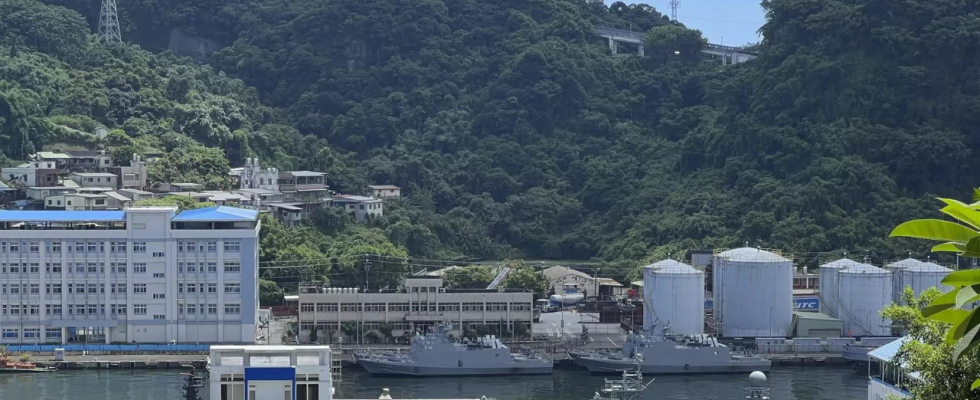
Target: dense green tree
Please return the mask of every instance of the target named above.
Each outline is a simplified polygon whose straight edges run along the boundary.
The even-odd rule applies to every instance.
[[[467,266],[468,267],[455,268],[448,270],[443,277],[445,287],[452,289],[484,289],[492,282],[496,275],[495,271],[489,267],[477,265]]]
[[[263,279],[259,281],[259,294],[260,306],[264,307],[281,305],[284,300],[284,292],[275,282]]]
[[[344,260],[343,271],[361,274],[345,284],[363,285],[363,251],[443,259],[593,258],[617,266],[616,277],[627,278],[644,261],[693,249],[753,245],[784,248],[811,266],[827,254],[862,253],[878,260],[929,250],[917,241],[884,241],[888,228],[929,210],[929,198],[959,192],[969,185],[980,160],[973,156],[980,99],[972,83],[980,74],[975,7],[969,2],[910,0],[883,6],[876,0],[774,0],[762,2],[767,18],[756,60],[731,67],[700,60],[704,38],[645,4],[557,1],[336,0],[129,1],[119,4],[128,46],[109,50],[78,30],[79,15],[44,3],[77,9],[92,28],[98,24],[98,0],[8,0],[0,19],[5,41],[0,39],[0,152],[18,161],[56,144],[80,142],[50,117],[84,115],[112,129],[121,129],[148,151],[177,152],[152,169],[154,180],[200,179],[221,188],[227,166],[238,166],[245,157],[259,157],[267,167],[325,171],[331,190],[363,194],[368,183],[390,183],[403,187],[405,200],[386,204],[385,216],[356,229],[323,226],[330,240],[302,239],[307,249]],[[648,57],[611,57],[606,42],[592,33],[597,25],[644,32]],[[179,54],[182,46],[222,48],[194,65],[163,50],[172,43]],[[360,250],[340,232],[369,240]],[[400,264],[390,276],[400,276],[409,266]]]
[[[946,318],[954,315],[948,312],[937,318],[926,318],[922,312],[932,302],[941,297],[941,292],[934,288],[927,289],[917,299],[910,288],[905,288],[903,305],[889,305],[881,314],[906,331],[911,340],[902,345],[894,362],[899,363],[907,371],[913,371],[919,374],[922,381],[905,388],[913,393],[915,399],[932,400],[963,399],[980,399],[980,391],[971,389],[971,385],[980,374],[980,360],[975,349],[970,350],[962,357],[954,357],[954,344],[944,340],[953,328]]]
[[[506,261],[503,265],[511,268],[511,271],[504,280],[503,287],[509,288],[526,289],[534,293],[535,298],[541,298],[546,296],[551,287],[549,280],[541,272],[521,261]]]
[[[223,151],[219,149],[197,145],[175,149],[148,166],[148,176],[151,181],[168,183],[189,182],[201,183],[211,189],[222,189],[228,187],[228,172],[230,168],[228,161],[224,156]]]
[[[144,199],[134,202],[133,206],[174,206],[178,207],[178,212],[182,211],[214,206],[216,203],[206,202],[199,202],[195,199],[186,196],[174,195],[169,195],[162,198],[150,198]]]

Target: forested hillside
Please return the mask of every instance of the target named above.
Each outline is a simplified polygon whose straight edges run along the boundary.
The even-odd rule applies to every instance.
[[[222,149],[232,166],[253,154],[280,168],[323,169],[335,191],[358,192],[369,182],[402,185],[408,199],[391,206],[370,226],[413,257],[600,259],[626,266],[690,249],[753,245],[786,249],[810,260],[844,250],[881,259],[928,250],[920,244],[884,240],[896,223],[933,212],[932,195],[964,196],[976,182],[980,82],[978,5],[954,0],[765,0],[767,18],[758,60],[730,67],[699,61],[700,34],[674,25],[651,7],[568,0],[231,0],[121,0],[119,4],[126,49],[105,49],[83,34],[97,25],[99,0],[44,0],[79,13],[29,0],[5,0],[0,3],[0,128],[3,154],[14,160],[59,141],[64,123],[103,123],[140,146],[185,150],[182,157],[209,157],[193,143]],[[612,57],[605,42],[593,35],[595,25],[630,27],[648,32],[646,57]],[[202,66],[164,52],[189,47],[217,49],[213,54],[192,53]]]

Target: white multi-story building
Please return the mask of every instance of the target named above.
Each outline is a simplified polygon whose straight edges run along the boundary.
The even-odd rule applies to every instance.
[[[358,324],[358,336],[347,340],[363,343],[368,333],[373,331],[380,337],[380,324],[391,324],[393,338],[429,329],[436,324],[444,322],[453,322],[453,335],[461,336],[468,331],[475,332],[482,326],[496,333],[507,332],[506,336],[518,332],[529,336],[532,332],[532,313],[533,292],[521,290],[498,291],[494,290],[445,290],[442,278],[431,276],[406,278],[404,291],[394,292],[358,292],[354,289],[309,287],[301,290],[299,296],[300,341],[308,341],[313,330],[317,331],[317,341],[325,342],[329,336],[335,341],[341,336],[343,324],[351,322]]]
[[[258,300],[258,235],[260,227],[256,211],[226,207],[211,207],[177,213],[174,207],[136,207],[120,211],[0,211],[0,344],[17,344],[86,342],[159,343],[254,343]]]

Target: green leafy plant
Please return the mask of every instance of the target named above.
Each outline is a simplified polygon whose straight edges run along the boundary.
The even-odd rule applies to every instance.
[[[980,299],[980,270],[964,270],[950,273],[942,280],[942,284],[955,288],[949,292],[938,296],[922,309],[922,315],[931,320],[952,324],[945,338],[945,342],[952,345],[952,360],[956,361],[980,344],[980,308],[964,309],[964,307]],[[953,252],[964,257],[980,257],[980,206],[980,202],[966,204],[953,199],[942,198],[938,199],[947,205],[940,210],[958,222],[933,219],[922,219],[905,222],[895,228],[891,233],[891,237],[908,237],[944,242],[931,248],[935,252]],[[973,382],[971,389],[980,388],[980,378]],[[980,190],[974,189],[974,199],[980,198]]]

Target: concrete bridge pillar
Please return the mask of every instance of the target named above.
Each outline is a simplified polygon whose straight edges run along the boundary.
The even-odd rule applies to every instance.
[[[616,55],[618,51],[618,47],[616,41],[611,37],[608,38],[611,54]]]
[[[638,45],[638,54],[640,57],[644,57],[645,56],[645,52],[643,44],[642,43]]]

